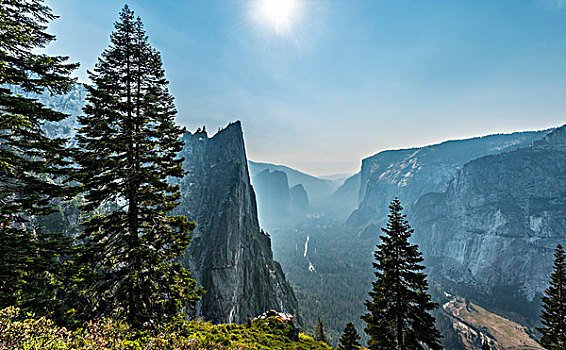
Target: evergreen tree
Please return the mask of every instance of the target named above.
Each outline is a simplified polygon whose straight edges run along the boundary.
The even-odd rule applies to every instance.
[[[16,305],[24,310],[57,318],[56,312],[61,310],[61,302],[56,296],[61,284],[62,272],[59,256],[68,253],[71,241],[61,233],[51,233],[37,226],[37,218],[52,212],[51,204],[54,199],[65,196],[69,191],[61,182],[61,177],[68,175],[67,153],[62,139],[49,139],[41,129],[43,123],[63,120],[67,115],[48,109],[36,100],[12,92],[17,88],[30,93],[41,93],[46,90],[53,94],[61,94],[69,91],[75,81],[68,76],[79,65],[66,63],[68,58],[37,53],[38,49],[46,47],[55,37],[45,32],[48,23],[56,17],[42,0],[0,0],[0,266],[0,308]]]
[[[84,282],[88,285],[86,297],[93,312],[89,317],[105,315],[127,320],[135,328],[150,327],[171,318],[183,310],[194,308],[202,292],[187,270],[174,260],[187,249],[195,224],[183,216],[168,215],[179,203],[180,195],[179,186],[169,184],[168,177],[183,177],[182,158],[177,157],[183,146],[181,138],[182,130],[174,124],[175,110],[173,97],[169,94],[160,55],[148,42],[142,23],[126,5],[111,36],[111,45],[103,52],[90,76],[94,85],[88,88],[87,104],[84,109],[85,115],[78,119],[83,126],[78,133],[78,144],[83,150],[76,159],[81,168],[78,180],[84,186],[86,200],[82,210],[97,213],[83,224],[84,251],[78,260],[84,271],[96,271],[95,276],[83,275]]]
[[[546,295],[542,298],[542,306],[541,319],[543,327],[537,329],[542,335],[539,343],[546,349],[558,350],[566,348],[566,255],[563,247],[559,244],[556,249],[553,271],[550,277],[550,285],[545,292]]]
[[[365,304],[369,312],[361,317],[367,324],[365,331],[370,337],[368,344],[371,350],[384,349],[422,349],[426,346],[431,349],[441,349],[440,339],[441,335],[435,327],[435,318],[430,312],[437,308],[437,304],[433,303],[428,292],[428,284],[422,263],[423,259],[417,245],[409,244],[409,238],[413,232],[406,219],[406,215],[402,214],[402,206],[396,197],[390,204],[387,227],[382,229],[381,241],[374,254],[376,260],[373,264],[375,271],[376,281],[372,282],[373,287],[369,294],[372,300],[366,300]]]
[[[318,323],[316,329],[316,341],[327,343],[325,329],[324,325],[322,321],[319,316],[318,321]]]
[[[339,340],[338,350],[359,350],[361,346],[359,342],[360,338],[353,324],[352,323],[348,323],[345,328],[343,334]]]

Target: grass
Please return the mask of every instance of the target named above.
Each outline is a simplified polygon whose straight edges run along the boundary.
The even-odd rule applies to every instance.
[[[208,322],[179,320],[162,326],[157,331],[149,332],[134,331],[127,324],[107,319],[102,319],[87,323],[83,328],[71,330],[58,326],[49,319],[32,315],[21,315],[18,309],[12,307],[0,310],[0,350],[9,349],[20,350],[109,350],[113,349],[134,350],[209,350],[268,350],[266,349],[331,350],[329,346],[303,334],[297,334],[293,327],[273,317],[263,320],[255,320],[245,325],[228,324],[214,325]]]

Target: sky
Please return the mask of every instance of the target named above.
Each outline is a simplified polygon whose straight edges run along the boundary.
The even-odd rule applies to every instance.
[[[261,3],[276,0],[131,0],[126,3],[143,21],[151,44],[161,52],[167,77],[179,111],[177,122],[192,131],[205,125],[210,134],[234,120],[242,120],[248,158],[255,161],[284,164],[315,175],[359,172],[362,159],[383,150],[428,145],[446,140],[525,130],[540,130],[566,123],[566,0],[296,0],[290,17],[266,12]],[[81,82],[88,82],[87,70],[92,69],[102,51],[106,48],[119,12],[126,2],[118,0],[46,0],[48,4],[59,17],[48,28],[58,39],[45,50],[50,54],[67,55],[82,66],[75,74]]]

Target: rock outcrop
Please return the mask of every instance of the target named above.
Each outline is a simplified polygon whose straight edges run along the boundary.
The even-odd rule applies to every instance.
[[[195,221],[198,225],[188,251],[181,261],[188,266],[196,279],[207,290],[198,309],[202,317],[213,322],[234,322],[239,323],[270,309],[296,313],[297,302],[291,287],[286,281],[280,265],[273,260],[270,237],[259,228],[255,195],[249,177],[242,130],[240,122],[235,122],[220,131],[213,137],[209,138],[205,130],[199,130],[194,133],[186,132],[184,136],[185,147],[181,155],[185,157],[184,166],[187,175],[180,181],[182,196],[182,203],[175,211]]]
[[[537,131],[535,132],[524,132],[502,135],[494,135],[464,140],[449,141],[434,145],[418,148],[384,151],[363,160],[362,164],[359,194],[360,202],[358,208],[349,217],[347,223],[364,231],[378,232],[380,226],[385,221],[388,210],[388,204],[394,197],[398,196],[405,207],[409,207],[421,196],[429,192],[441,192],[445,190],[448,183],[462,166],[472,160],[488,155],[501,153],[528,146],[540,139],[549,131]]]
[[[290,188],[289,191],[292,211],[297,214],[303,214],[309,211],[310,207],[308,195],[302,184],[298,184]]]
[[[433,193],[422,196],[410,211],[409,217],[415,229],[414,241],[420,245],[428,265],[432,267],[432,277],[455,289],[459,295],[467,296],[486,305],[518,313],[534,322],[538,316],[540,297],[547,285],[552,266],[554,248],[559,243],[566,244],[566,125],[555,130],[531,146],[500,154],[479,158],[468,163],[458,172],[444,193]]]
[[[289,220],[292,212],[291,199],[287,175],[281,171],[273,171],[266,169],[256,175],[251,179],[257,196],[258,209],[260,224],[264,227],[269,224],[285,222]]]
[[[258,210],[260,223],[262,227],[270,227],[294,223],[303,219],[309,211],[310,207],[308,195],[303,185],[298,184],[290,188],[287,174],[283,171],[266,169],[251,178],[257,196]]]
[[[249,161],[249,167],[252,178],[254,178],[260,173],[266,170],[270,170],[271,172],[278,171],[284,172],[287,176],[288,180],[288,185],[291,187],[301,184],[307,193],[309,198],[310,204],[317,206],[324,204],[332,193],[340,185],[333,181],[316,177],[299,171],[286,166],[267,163],[262,163]]]

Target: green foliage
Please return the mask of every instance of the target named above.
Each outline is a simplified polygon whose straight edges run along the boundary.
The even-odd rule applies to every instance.
[[[0,349],[53,350],[82,350],[91,349],[106,350],[115,349],[148,350],[188,350],[207,349],[230,350],[266,350],[270,349],[291,350],[332,350],[328,345],[314,341],[311,337],[300,334],[298,341],[291,341],[289,336],[294,332],[292,327],[273,317],[265,320],[254,320],[251,327],[229,324],[218,325],[197,321],[176,320],[163,325],[153,332],[135,330],[125,323],[104,319],[90,322],[84,327],[75,331],[70,331],[56,325],[45,317],[35,318],[30,315],[22,319],[18,309],[12,307],[0,311]]]
[[[15,304],[27,311],[33,311],[42,315],[59,315],[64,308],[56,294],[61,290],[63,271],[60,256],[68,253],[71,244],[68,238],[60,232],[49,232],[37,225],[37,219],[52,212],[51,202],[56,198],[64,197],[71,192],[61,179],[69,173],[68,153],[63,147],[65,140],[47,138],[40,127],[45,123],[64,120],[66,115],[47,108],[35,100],[14,94],[9,86],[18,87],[21,91],[39,93],[46,90],[53,94],[62,94],[70,89],[74,81],[68,76],[79,65],[66,63],[67,57],[38,54],[38,50],[47,46],[55,37],[45,32],[48,24],[55,17],[42,0],[0,0],[0,203],[0,308]]]
[[[359,350],[361,346],[359,342],[360,338],[353,324],[354,323],[348,323],[345,328],[343,334],[340,338],[338,347],[336,348],[339,350]]]
[[[396,197],[390,204],[387,227],[382,229],[384,235],[380,236],[381,240],[374,255],[376,260],[373,264],[375,271],[376,280],[369,294],[370,298],[365,304],[369,312],[361,317],[367,324],[365,331],[370,337],[368,344],[371,349],[424,349],[423,344],[432,349],[442,349],[440,342],[441,335],[435,327],[435,318],[430,312],[437,308],[437,304],[433,303],[428,292],[428,283],[425,275],[422,271],[426,268],[421,264],[423,260],[417,246],[409,243],[409,239],[413,231],[402,213],[402,206]]]
[[[553,271],[550,277],[550,286],[545,290],[546,295],[542,299],[542,306],[541,319],[543,327],[537,328],[542,335],[539,343],[546,349],[557,350],[566,348],[566,254],[562,246],[558,245],[556,249]]]
[[[187,270],[175,261],[188,246],[195,224],[182,216],[168,215],[179,203],[180,197],[179,187],[168,182],[169,177],[183,177],[182,158],[177,157],[183,146],[181,138],[182,130],[174,122],[176,111],[164,75],[160,54],[149,45],[142,23],[126,5],[111,36],[111,45],[103,52],[90,76],[95,86],[88,87],[87,104],[84,109],[86,115],[78,117],[82,126],[77,135],[81,150],[75,158],[81,169],[77,178],[86,192],[83,210],[98,212],[83,224],[84,249],[77,261],[83,268],[78,282],[88,285],[84,297],[88,306],[80,313],[87,317],[110,315],[118,319],[126,319],[134,328],[153,328],[179,314],[183,310],[194,309],[202,293]]]

